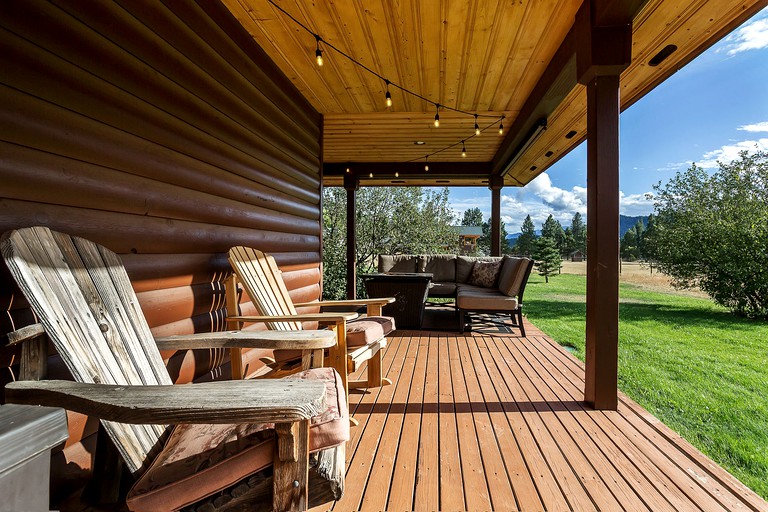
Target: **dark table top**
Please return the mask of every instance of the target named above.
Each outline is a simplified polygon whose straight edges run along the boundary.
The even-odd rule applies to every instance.
[[[364,279],[372,279],[385,281],[388,280],[392,281],[407,280],[426,280],[430,281],[433,277],[433,273],[372,273],[370,274],[363,274],[360,276]]]

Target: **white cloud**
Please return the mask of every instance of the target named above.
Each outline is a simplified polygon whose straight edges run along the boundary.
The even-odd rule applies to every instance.
[[[731,56],[741,52],[752,50],[757,50],[768,47],[768,18],[765,14],[768,10],[764,10],[759,16],[759,18],[752,21],[741,27],[725,39],[723,49],[727,54]]]
[[[757,140],[749,140],[737,142],[733,144],[725,145],[718,149],[707,152],[702,156],[702,160],[695,163],[699,166],[705,169],[713,169],[718,167],[718,162],[726,163],[739,158],[739,154],[743,151],[752,152],[759,150],[768,151],[768,138],[762,138]]]
[[[556,211],[582,212],[586,212],[586,188],[575,186],[570,190],[562,189],[553,185],[549,176],[547,173],[542,173],[525,187],[524,190],[533,193],[552,209]]]
[[[761,122],[752,124],[744,125],[738,128],[738,130],[752,132],[768,132],[768,121]]]
[[[631,216],[647,215],[653,212],[653,203],[648,197],[648,193],[626,195],[622,192],[620,192],[620,214]]]
[[[669,162],[664,166],[657,169],[657,171],[664,172],[668,172],[684,170],[688,168],[692,165],[693,161],[684,161],[682,162]]]

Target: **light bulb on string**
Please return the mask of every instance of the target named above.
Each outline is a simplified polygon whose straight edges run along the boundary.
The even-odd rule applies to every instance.
[[[462,141],[462,149],[461,156],[465,158],[467,156],[466,152],[465,141]]]
[[[500,121],[499,128],[499,135],[502,135],[503,133],[503,121]]]
[[[475,121],[474,128],[476,137],[477,135],[478,137],[481,133],[480,128],[478,122],[478,114],[474,114]]]
[[[396,171],[395,173],[395,177],[398,178],[399,178],[399,172]]]
[[[369,174],[369,178],[373,178],[373,174],[371,171]]]
[[[323,63],[322,51],[320,48],[319,44],[321,40],[320,36],[319,35],[315,35],[316,41],[316,53],[315,51],[317,65],[322,67]]]
[[[425,158],[425,165],[424,169],[425,171],[429,171],[428,159],[428,155],[426,155]]]
[[[434,125],[435,127],[439,127],[440,123],[439,116],[439,107],[440,107],[439,103],[435,103],[436,109],[436,114],[434,118]]]
[[[386,105],[388,108],[392,106],[392,99],[391,94],[389,90],[389,84],[390,84],[389,80],[386,80],[386,90],[385,99]]]

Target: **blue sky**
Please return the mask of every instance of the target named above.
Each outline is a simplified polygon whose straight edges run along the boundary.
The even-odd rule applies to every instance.
[[[656,88],[620,115],[620,171],[621,213],[627,215],[645,215],[653,211],[652,203],[645,198],[656,182],[667,182],[677,171],[687,169],[693,163],[708,169],[716,169],[718,160],[729,161],[735,158],[740,150],[768,149],[768,8],[766,8]],[[550,213],[566,227],[576,210],[586,215],[586,143],[583,143],[524,188],[508,187],[502,190],[502,218],[509,233],[518,232],[525,216],[529,213],[538,229]],[[490,190],[482,188],[451,188],[450,193],[451,206],[459,217],[468,208],[479,207],[487,219],[490,214]]]

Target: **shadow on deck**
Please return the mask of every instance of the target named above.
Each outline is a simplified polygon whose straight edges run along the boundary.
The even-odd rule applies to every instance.
[[[517,336],[518,330],[483,322],[464,336],[452,331],[396,331],[385,353],[384,368],[394,385],[349,396],[352,414],[359,422],[347,447],[348,469],[345,495],[332,510],[651,510],[768,510],[767,503],[626,396],[620,395],[619,411],[595,411],[583,405],[584,365],[532,325],[526,324],[527,338]]]

